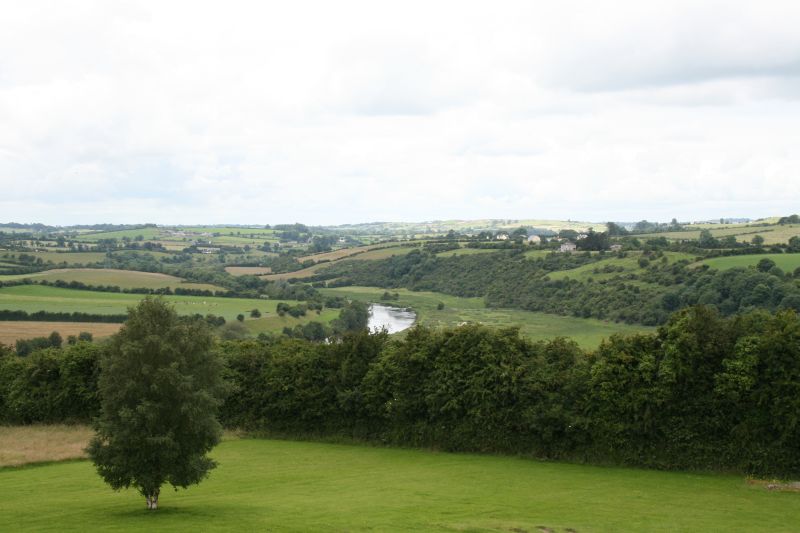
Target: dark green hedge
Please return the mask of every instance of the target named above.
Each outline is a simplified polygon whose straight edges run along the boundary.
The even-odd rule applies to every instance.
[[[391,340],[384,334],[355,333],[334,344],[318,344],[296,339],[229,341],[217,347],[227,361],[226,376],[233,388],[220,413],[225,426],[289,435],[346,437],[394,445],[422,446],[448,450],[520,454],[545,458],[633,465],[664,469],[726,470],[776,477],[800,477],[800,317],[790,310],[775,314],[760,311],[727,319],[709,307],[694,307],[677,313],[654,335],[614,336],[589,354],[567,339],[533,343],[521,337],[517,330],[467,326],[448,330],[412,329],[403,340]],[[60,350],[50,349],[22,359],[9,352],[0,358],[0,421],[13,423],[90,418],[97,410],[95,391],[97,346],[81,344]]]

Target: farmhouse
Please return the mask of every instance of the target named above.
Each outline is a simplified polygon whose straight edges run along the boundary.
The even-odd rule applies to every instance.
[[[576,246],[574,243],[570,242],[564,242],[560,247],[560,252],[569,253],[573,252],[576,250]]]
[[[540,236],[536,235],[532,235],[527,238],[527,240],[528,244],[533,245],[537,245],[541,243],[541,239]]]
[[[504,241],[509,239],[509,235],[506,233],[500,233],[496,235],[496,240],[500,240]]]

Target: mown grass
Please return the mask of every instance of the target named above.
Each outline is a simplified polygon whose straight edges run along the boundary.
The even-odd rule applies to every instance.
[[[115,333],[122,324],[103,323],[69,322],[25,321],[0,321],[0,344],[12,345],[19,339],[28,339],[36,337],[48,336],[54,331],[59,333],[64,340],[70,335],[77,335],[82,332],[91,332],[95,339],[107,337]]]
[[[25,279],[53,281],[61,280],[66,282],[75,281],[91,285],[114,285],[123,288],[150,288],[154,289],[167,287],[219,291],[225,291],[224,288],[208,284],[187,282],[180,278],[162,273],[157,273],[112,269],[56,269],[28,274],[14,275],[0,275],[0,281],[16,280]]]
[[[775,262],[777,266],[785,272],[793,272],[796,268],[800,267],[800,253],[796,254],[770,254],[721,257],[704,260],[701,264],[707,264],[709,267],[720,270],[725,270],[733,268],[745,268],[756,265],[762,259],[766,258]]]
[[[400,289],[388,291],[400,295],[398,300],[382,301],[384,289],[352,286],[340,288],[321,289],[324,294],[344,296],[361,301],[382,303],[415,309],[418,315],[418,323],[433,327],[451,327],[466,323],[480,323],[497,327],[518,326],[522,334],[534,340],[542,340],[560,336],[569,337],[585,348],[596,348],[603,338],[607,338],[614,333],[640,333],[653,331],[653,328],[609,322],[593,319],[587,319],[510,309],[497,309],[487,308],[482,298],[464,298],[446,295],[439,293],[421,291],[417,292]],[[444,304],[443,309],[438,309],[438,303]]]
[[[749,531],[792,532],[800,521],[800,494],[772,492],[748,484],[739,476],[663,472],[534,461],[529,459],[289,441],[244,439],[224,442],[211,453],[220,465],[206,481],[183,492],[162,491],[159,512],[146,512],[142,498],[133,490],[114,492],[102,483],[88,460],[0,470],[0,516],[11,531],[363,531],[561,532],[656,531]]]

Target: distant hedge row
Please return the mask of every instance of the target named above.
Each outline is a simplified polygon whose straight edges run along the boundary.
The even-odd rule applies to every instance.
[[[448,330],[412,329],[403,340],[391,340],[384,334],[353,334],[334,344],[313,343],[295,339],[231,341],[217,347],[227,364],[226,377],[233,387],[220,413],[224,425],[290,436],[341,436],[393,445],[432,447],[447,450],[518,454],[553,459],[635,465],[663,469],[723,470],[786,478],[800,477],[800,318],[792,311],[770,314],[762,311],[725,319],[709,307],[695,307],[678,312],[654,335],[615,336],[589,354],[567,339],[533,343],[521,337],[516,329],[492,329],[480,326],[466,326]],[[95,392],[97,347],[81,344],[60,350],[46,350],[21,359],[10,352],[0,358],[0,423],[52,422],[69,418],[88,419],[98,411]]]
[[[41,321],[64,322],[90,322],[113,323],[123,323],[127,318],[127,314],[117,314],[113,315],[85,313],[79,312],[60,312],[38,311],[30,313],[20,310],[0,310],[0,321]]]

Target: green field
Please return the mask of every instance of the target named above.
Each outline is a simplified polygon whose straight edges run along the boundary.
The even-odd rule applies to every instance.
[[[598,280],[628,273],[634,273],[642,270],[638,263],[641,256],[641,252],[628,252],[627,257],[621,258],[612,255],[607,258],[600,261],[587,264],[573,269],[556,271],[549,273],[548,277],[552,280],[568,278],[584,282],[591,278]],[[670,264],[682,260],[695,261],[694,255],[677,252],[663,252],[664,256]],[[618,270],[614,272],[603,272],[602,270],[608,266],[614,267]],[[661,259],[652,259],[656,262]]]
[[[436,254],[439,257],[448,257],[453,256],[472,255],[477,254],[490,253],[500,251],[495,249],[470,248],[462,247],[462,248],[440,252]]]
[[[387,302],[392,305],[414,308],[418,315],[418,320],[421,324],[433,327],[451,327],[466,323],[480,323],[496,327],[518,326],[524,335],[534,340],[549,339],[558,336],[569,337],[585,348],[596,348],[601,340],[615,333],[653,332],[653,328],[587,319],[510,309],[487,309],[482,298],[465,298],[424,291],[415,292],[404,289],[389,290],[389,293],[398,293],[400,299]],[[348,287],[321,290],[324,294],[344,296],[357,300],[380,303],[384,288]],[[440,302],[444,304],[443,310],[436,309]]]
[[[749,255],[721,257],[704,260],[701,264],[707,264],[709,267],[720,270],[725,270],[738,267],[744,268],[756,265],[761,259],[766,258],[770,259],[775,262],[777,266],[785,272],[793,272],[796,268],[800,267],[800,253],[795,254],[775,254]]]
[[[151,240],[157,238],[161,235],[163,230],[158,228],[148,227],[146,228],[133,229],[127,230],[109,231],[95,232],[83,234],[76,240],[87,242],[96,242],[102,239],[115,239],[120,240],[124,237],[134,239],[138,236],[142,236],[143,240]]]
[[[110,293],[65,289],[36,285],[25,285],[0,288],[0,308],[32,312],[40,310],[51,311],[95,313],[100,314],[118,314],[125,313],[128,307],[134,305],[145,296],[136,294]],[[212,314],[224,316],[228,320],[232,320],[240,313],[245,313],[254,308],[273,312],[278,302],[277,300],[264,300],[216,297],[166,296],[165,299],[174,304],[179,314]]]
[[[750,242],[755,235],[763,236],[765,244],[787,243],[792,236],[800,236],[800,225],[794,224],[764,226],[739,224],[729,225],[704,225],[689,226],[687,231],[665,232],[635,235],[636,237],[645,239],[662,237],[672,240],[695,240],[699,238],[702,229],[708,229],[715,238],[722,238],[728,236],[736,236],[738,242]]]
[[[25,279],[40,281],[44,280],[52,282],[59,280],[68,281],[76,281],[92,285],[115,285],[124,288],[150,288],[154,289],[167,287],[219,291],[225,291],[225,289],[208,284],[186,282],[180,278],[165,274],[113,269],[55,269],[30,274],[10,275],[0,275],[0,281],[7,281]]]
[[[519,458],[273,440],[243,439],[223,442],[212,454],[220,464],[202,484],[177,492],[164,488],[158,512],[146,512],[143,500],[134,490],[115,492],[103,484],[88,461],[74,461],[0,470],[0,516],[9,531],[284,531],[293,532],[326,531],[560,532],[571,531],[579,533],[619,531],[793,532],[800,523],[800,494],[767,491],[736,476],[664,472],[543,462]]]

